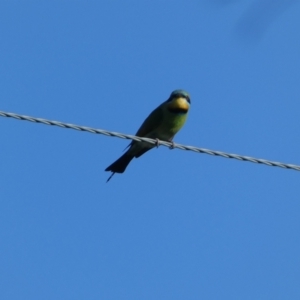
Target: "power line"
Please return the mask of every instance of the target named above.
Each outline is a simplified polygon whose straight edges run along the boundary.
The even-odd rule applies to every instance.
[[[243,161],[247,161],[260,164],[264,164],[270,166],[278,167],[300,171],[300,166],[296,165],[277,162],[245,156],[218,151],[179,144],[172,143],[164,141],[147,138],[130,135],[114,132],[83,126],[76,125],[62,122],[49,120],[41,118],[37,118],[29,116],[6,112],[0,110],[0,116],[4,117],[8,117],[20,120],[24,120],[36,123],[41,123],[47,125],[57,126],[59,127],[72,129],[80,131],[84,131],[96,134],[102,134],[108,136],[116,137],[126,139],[134,140],[140,142],[146,142],[157,145],[157,144],[165,146],[171,148],[177,148],[183,150],[191,151],[199,153],[203,153],[211,155],[218,156],[235,159]]]

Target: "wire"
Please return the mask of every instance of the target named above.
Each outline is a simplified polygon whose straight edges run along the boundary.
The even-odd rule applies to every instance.
[[[80,131],[84,131],[96,134],[103,134],[103,135],[133,140],[139,142],[146,142],[157,145],[162,145],[171,148],[177,148],[183,150],[191,151],[199,153],[203,153],[211,155],[218,156],[256,163],[271,166],[278,167],[300,171],[300,165],[287,164],[279,162],[271,161],[264,159],[258,159],[253,157],[245,156],[218,151],[179,144],[153,139],[124,134],[105,130],[82,126],[66,123],[39,118],[23,115],[1,111],[0,112],[0,116],[6,117],[38,123],[72,129]]]

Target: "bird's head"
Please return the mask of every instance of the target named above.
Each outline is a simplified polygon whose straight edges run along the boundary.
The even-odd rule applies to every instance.
[[[182,90],[176,90],[172,92],[169,98],[166,102],[167,104],[167,108],[170,112],[177,113],[187,113],[189,109],[191,103],[190,98],[190,96],[186,91]]]

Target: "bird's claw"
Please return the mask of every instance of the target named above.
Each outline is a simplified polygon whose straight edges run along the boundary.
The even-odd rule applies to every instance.
[[[169,148],[171,150],[175,148],[175,145],[173,141],[170,141],[171,145]]]
[[[158,148],[160,144],[160,140],[156,138],[155,141],[156,139],[156,143],[155,144],[157,148]]]

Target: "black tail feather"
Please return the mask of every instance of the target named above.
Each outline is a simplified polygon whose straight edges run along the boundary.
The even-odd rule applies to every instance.
[[[106,182],[107,182],[112,178],[115,173],[114,171],[109,177]]]
[[[106,171],[110,171],[114,173],[123,173],[130,162],[133,158],[133,156],[126,153],[125,153],[118,159],[108,167],[104,170]]]

